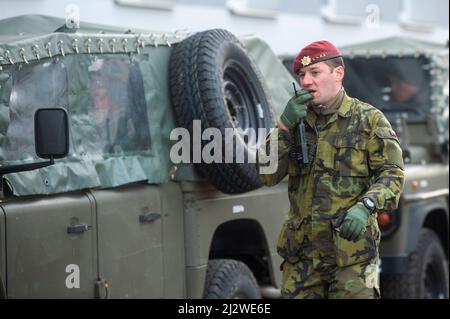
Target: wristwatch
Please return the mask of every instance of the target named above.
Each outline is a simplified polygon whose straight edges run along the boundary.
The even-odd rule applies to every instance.
[[[369,210],[371,214],[374,213],[375,209],[375,204],[370,198],[366,197],[363,197],[361,203]]]

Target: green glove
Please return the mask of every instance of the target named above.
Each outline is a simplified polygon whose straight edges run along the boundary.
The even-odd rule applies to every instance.
[[[342,223],[339,228],[340,228],[340,236],[345,239],[351,241],[356,242],[365,231],[368,222],[368,218],[371,212],[365,206],[360,204],[356,204],[348,210]]]
[[[285,125],[290,129],[292,129],[299,119],[306,117],[307,111],[307,107],[308,107],[306,103],[314,97],[308,92],[304,90],[300,90],[297,96],[292,97],[288,102],[280,118],[281,122]]]

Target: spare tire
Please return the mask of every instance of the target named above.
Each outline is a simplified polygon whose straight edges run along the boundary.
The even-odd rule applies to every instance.
[[[200,173],[208,178],[220,191],[231,194],[247,192],[261,186],[254,161],[247,160],[243,163],[236,163],[236,153],[231,163],[225,161],[225,154],[231,150],[235,150],[238,143],[245,149],[246,156],[254,156],[255,150],[249,150],[244,135],[253,128],[258,140],[265,136],[258,136],[258,128],[270,128],[274,126],[274,119],[264,87],[256,67],[247,54],[243,46],[235,36],[226,30],[215,29],[198,33],[189,37],[176,45],[172,51],[170,61],[170,95],[177,125],[187,128],[193,137],[193,120],[200,120],[202,130],[212,127],[219,129],[221,133],[222,158],[221,162],[204,163],[203,158],[200,163],[195,164]],[[237,138],[231,143],[225,143],[225,128],[240,128],[244,134]],[[202,147],[211,141],[202,141]]]

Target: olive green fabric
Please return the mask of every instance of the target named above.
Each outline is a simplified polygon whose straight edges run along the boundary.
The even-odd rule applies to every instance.
[[[376,265],[379,232],[375,217],[369,218],[368,227],[373,231],[366,231],[364,236],[355,242],[348,241],[335,234],[347,210],[357,203],[363,196],[373,200],[377,211],[390,211],[396,208],[403,188],[404,180],[402,153],[398,140],[385,116],[376,108],[345,95],[342,103],[337,112],[331,115],[327,122],[322,127],[318,126],[319,117],[313,112],[309,111],[306,118],[307,126],[306,134],[309,148],[314,150],[312,161],[307,165],[299,164],[291,154],[297,151],[298,141],[294,130],[287,134],[280,130],[272,132],[266,139],[267,143],[278,143],[278,170],[272,174],[260,175],[261,181],[268,186],[274,185],[288,175],[288,195],[290,203],[290,210],[280,232],[277,248],[280,255],[287,263],[294,265],[307,262],[313,277],[319,275],[325,264],[340,268],[349,266],[364,267],[367,263]],[[292,291],[291,280],[286,280],[282,288],[286,291]],[[267,145],[259,150],[259,156],[266,151]],[[295,292],[286,294],[296,296]],[[286,269],[295,269],[290,266]]]
[[[295,238],[308,242],[317,241],[321,253],[319,262],[315,261],[309,244],[304,244],[300,252],[301,258],[294,263],[284,262],[281,267],[283,271],[281,294],[283,298],[314,299],[372,299],[380,297],[378,259],[378,249],[380,241],[380,232],[375,218],[372,214],[369,218],[368,228],[363,238],[356,243],[348,241],[342,238],[333,226],[334,220],[317,228],[316,236],[308,237],[307,232],[297,232],[297,236],[304,236],[304,238]],[[313,226],[310,219],[305,219],[300,227],[304,229],[311,229]],[[337,256],[334,260],[331,256]]]
[[[160,183],[170,179],[171,164],[169,154],[172,143],[169,138],[170,132],[175,126],[170,104],[167,82],[170,47],[148,47],[141,49],[139,54],[125,55],[121,54],[69,55],[52,59],[44,59],[26,64],[3,65],[2,74],[9,75],[0,84],[0,159],[3,165],[14,165],[39,160],[34,153],[34,140],[32,132],[32,115],[38,107],[65,107],[69,114],[70,128],[70,152],[67,158],[57,160],[55,165],[38,170],[9,174],[5,176],[8,180],[15,195],[51,194],[93,187],[107,188],[139,181],[147,181],[151,183]],[[97,59],[126,59],[138,65],[143,83],[148,124],[146,128],[151,139],[149,148],[133,152],[125,151],[114,155],[99,148],[92,112],[93,107],[89,89],[88,67]],[[15,76],[20,68],[30,68],[47,62],[64,65],[67,73],[67,104],[59,105],[42,104],[39,95],[27,98],[31,101],[26,107],[29,116],[17,125],[25,130],[19,142],[14,141],[16,147],[23,149],[22,155],[16,152],[17,158],[11,155],[11,125],[15,111],[10,111],[11,93]],[[23,116],[16,116],[16,121],[20,120]],[[25,110],[23,102],[20,106]]]
[[[35,109],[45,107],[65,107],[69,114],[70,128],[70,151],[68,157],[56,160],[56,164],[38,170],[9,174],[5,176],[16,196],[59,193],[89,188],[108,188],[135,182],[161,183],[169,180],[188,181],[201,179],[191,164],[174,165],[170,159],[170,148],[176,141],[170,141],[170,133],[176,126],[173,116],[168,84],[168,70],[172,45],[184,39],[189,34],[169,33],[133,29],[129,31],[109,26],[80,23],[80,29],[65,32],[53,32],[57,30],[63,31],[64,19],[32,15],[0,20],[0,165],[5,166],[41,161],[34,153],[33,116]],[[95,69],[98,61],[115,59],[138,66],[142,78],[150,147],[133,151],[123,147],[121,152],[112,153],[104,150],[96,136],[95,119],[93,105],[90,69]],[[270,48],[261,40],[251,36],[243,39],[244,43],[249,45],[249,53],[263,73],[262,81],[267,89],[268,99],[274,98],[278,106],[289,94],[288,89],[292,87],[292,78]],[[30,79],[29,74],[34,78],[21,89],[23,99],[15,104],[15,85]],[[39,78],[38,69],[43,69],[46,75]],[[25,75],[18,81],[18,73],[25,71]],[[48,72],[47,65],[53,65]],[[56,90],[52,90],[56,86],[61,86]]]
[[[260,38],[252,35],[243,36],[238,38],[244,45],[249,55],[255,62],[262,76],[262,80],[265,86],[266,92],[269,97],[275,118],[278,118],[282,113],[288,101],[294,94],[292,84],[295,80],[290,73],[284,66],[274,52],[265,41]]]
[[[411,38],[395,36],[373,41],[362,43],[353,44],[340,48],[342,55],[348,59],[357,58],[372,59],[376,57],[384,59],[388,61],[392,58],[408,58],[417,59],[424,56],[426,60],[426,72],[431,77],[427,84],[429,86],[431,98],[426,104],[432,109],[431,116],[437,119],[437,127],[439,139],[436,143],[440,144],[449,139],[448,120],[448,94],[449,72],[449,51],[447,43],[434,43],[427,41],[423,41]],[[368,80],[365,72],[361,72],[357,75],[353,75],[353,81],[364,83]]]
[[[411,38],[395,36],[389,37],[377,40],[347,45],[339,48],[341,52],[344,56],[360,55],[367,56],[384,56],[388,55],[399,56],[416,55],[423,52],[434,52],[434,54],[445,51],[445,43],[435,43]]]
[[[70,126],[70,151],[67,158],[56,160],[56,164],[42,169],[5,175],[15,196],[58,193],[94,187],[105,188],[141,181],[160,183],[173,178],[175,172],[169,158],[169,153],[172,142],[169,138],[170,132],[175,126],[171,108],[168,85],[168,68],[171,49],[170,45],[182,40],[186,35],[134,30],[126,32],[118,28],[84,23],[73,33],[53,32],[64,25],[64,19],[41,16],[21,16],[0,21],[0,159],[2,166],[14,165],[42,161],[34,155],[33,115],[36,109],[44,107],[63,107],[68,111]],[[146,136],[150,139],[141,148],[119,148],[119,152],[103,149],[97,134],[93,104],[90,69],[95,68],[99,61],[121,61],[122,66],[127,65],[135,70],[143,92],[142,96],[134,96],[131,87],[136,86],[136,76],[130,76],[129,87],[121,86],[128,92],[113,92],[116,98],[127,96],[134,101],[130,109],[139,104],[145,108],[141,123],[145,121]],[[122,137],[133,132],[129,122],[124,130],[116,132]],[[185,175],[196,177],[189,165]],[[114,90],[115,78],[110,78],[110,89]]]
[[[189,34],[179,34],[136,29],[127,29],[110,26],[80,22],[80,29],[75,29],[69,33],[59,31],[66,24],[64,19],[40,15],[24,15],[0,20],[0,65],[4,64],[28,62],[58,56],[85,53],[129,53],[139,51],[139,47],[150,46],[169,46],[182,40]]]

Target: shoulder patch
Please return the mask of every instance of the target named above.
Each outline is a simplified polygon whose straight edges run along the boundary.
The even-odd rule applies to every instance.
[[[396,132],[392,129],[389,130],[389,131],[391,135],[391,136],[396,137],[397,137],[397,136]]]
[[[380,138],[385,138],[398,140],[398,138],[396,133],[392,128],[384,127],[380,127],[382,128],[378,128],[375,130],[375,134]]]

